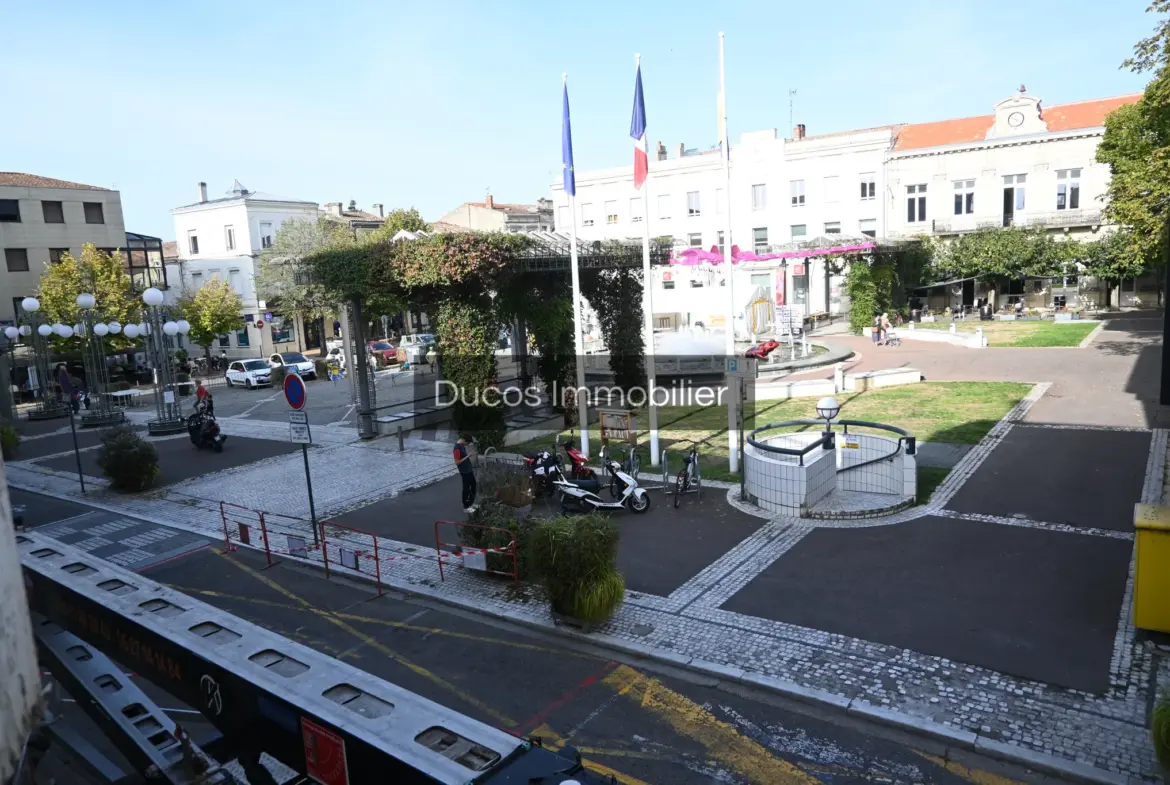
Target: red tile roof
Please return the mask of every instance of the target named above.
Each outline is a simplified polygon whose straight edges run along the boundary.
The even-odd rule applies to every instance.
[[[102,190],[111,190],[99,187],[30,174],[14,172],[0,172],[0,186],[10,186],[44,188],[75,189]]]
[[[177,241],[164,241],[162,245],[163,256],[164,260],[178,259],[179,254]]]
[[[907,125],[902,128],[894,149],[900,150],[925,148],[983,140],[994,123],[994,115],[979,116]],[[1055,132],[1103,126],[1106,115],[1118,107],[1135,102],[1141,98],[1141,93],[1129,95],[1085,101],[1042,108],[1042,117],[1050,132]]]

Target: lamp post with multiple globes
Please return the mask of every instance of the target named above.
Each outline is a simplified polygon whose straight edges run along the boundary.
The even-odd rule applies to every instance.
[[[86,378],[86,385],[89,395],[89,408],[80,414],[82,426],[98,426],[113,425],[124,421],[125,415],[121,409],[115,407],[109,395],[110,387],[104,339],[107,335],[116,334],[122,329],[118,322],[104,323],[97,319],[95,312],[96,298],[87,292],[77,295],[75,302],[82,312],[82,321],[74,326],[74,333],[82,341],[82,355]]]
[[[127,325],[123,330],[125,337],[134,338],[141,336],[146,346],[149,363],[154,370],[154,381],[157,418],[147,423],[150,434],[166,434],[182,432],[186,426],[179,401],[180,391],[176,382],[173,340],[177,335],[186,335],[191,327],[186,320],[171,320],[169,310],[163,306],[164,295],[159,289],[152,287],[143,291],[142,298],[145,305],[143,322],[137,325]]]
[[[20,336],[18,327],[13,326],[7,326],[0,333],[0,421],[15,421],[15,402],[12,395],[12,385],[14,362],[14,348],[18,342]]]
[[[54,387],[55,381],[50,369],[50,356],[47,338],[56,332],[56,328],[67,329],[60,325],[50,325],[45,322],[40,312],[41,304],[35,297],[25,297],[21,303],[21,309],[24,315],[23,323],[18,330],[19,335],[30,339],[34,357],[34,368],[29,370],[35,374],[33,390],[39,390],[35,408],[29,412],[28,417],[32,420],[45,420],[69,416],[69,402],[62,399]]]

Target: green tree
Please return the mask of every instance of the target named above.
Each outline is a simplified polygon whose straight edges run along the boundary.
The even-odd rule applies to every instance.
[[[85,243],[79,259],[68,253],[63,254],[61,262],[48,267],[41,277],[37,293],[44,317],[47,321],[71,325],[81,321],[81,311],[76,304],[77,295],[84,292],[94,294],[96,316],[103,321],[116,321],[126,324],[140,321],[142,304],[125,269],[125,263],[120,252],[108,253],[99,250],[92,243]]]
[[[408,208],[398,208],[390,211],[387,215],[384,224],[375,232],[370,235],[371,241],[376,241],[393,238],[399,231],[404,230],[413,232],[424,231],[430,231],[431,227],[421,216],[415,207]]]
[[[1028,275],[1049,275],[1059,270],[1063,259],[1060,243],[1055,242],[1043,228],[1006,227],[981,230],[960,236],[951,242],[936,246],[934,261],[936,275],[963,277],[971,276],[1009,278],[1018,278]]]
[[[241,301],[239,296],[226,281],[214,279],[203,284],[196,293],[184,295],[179,301],[179,309],[182,315],[191,325],[189,336],[192,342],[204,348],[205,353],[209,356],[212,343],[220,335],[239,329],[242,323],[240,315]]]
[[[1097,160],[1110,166],[1112,176],[1107,192],[1108,201],[1103,211],[1108,222],[1131,229],[1122,238],[1125,242],[1117,248],[1125,265],[1131,269],[1154,267],[1160,262],[1165,248],[1167,218],[1170,207],[1170,19],[1165,16],[1170,10],[1170,0],[1156,0],[1147,9],[1149,13],[1161,14],[1153,35],[1137,43],[1132,57],[1123,62],[1122,67],[1138,72],[1152,72],[1152,77],[1140,102],[1118,108],[1106,118],[1106,130],[1097,151]]]
[[[276,232],[272,245],[261,252],[255,278],[258,295],[267,301],[276,301],[285,313],[300,312],[305,319],[321,319],[337,310],[337,301],[334,295],[322,286],[313,282],[301,266],[302,259],[320,251],[351,247],[357,244],[344,223],[323,216],[315,220],[295,219],[284,222]]]

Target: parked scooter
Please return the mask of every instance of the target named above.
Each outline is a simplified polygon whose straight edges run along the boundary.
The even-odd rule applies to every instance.
[[[535,453],[524,454],[525,465],[530,471],[533,482],[533,490],[538,497],[546,491],[551,491],[553,475],[561,476],[559,472],[559,457],[546,450]]]
[[[570,436],[565,443],[565,452],[569,459],[571,468],[569,474],[570,480],[593,479],[596,475],[595,471],[587,465],[587,460],[581,452],[573,446],[574,442],[574,432],[570,432]]]
[[[636,480],[623,470],[620,463],[612,459],[607,462],[607,469],[620,485],[621,494],[614,501],[605,501],[594,490],[587,490],[582,485],[587,482],[599,490],[597,478],[573,482],[565,478],[557,466],[556,471],[559,476],[553,479],[553,484],[561,494],[562,513],[575,509],[581,511],[628,509],[637,514],[645,513],[650,508],[650,496],[646,489],[639,487]]]
[[[216,452],[222,452],[227,436],[222,433],[215,418],[204,403],[200,402],[196,404],[195,412],[187,419],[187,429],[192,443],[199,449],[210,447]]]

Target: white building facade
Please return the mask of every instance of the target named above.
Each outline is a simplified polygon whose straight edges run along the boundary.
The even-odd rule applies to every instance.
[[[92,243],[100,249],[111,252],[126,246],[127,240],[119,191],[22,173],[0,172],[0,251],[4,265],[0,271],[0,323],[11,323],[18,314],[20,301],[36,292],[43,272],[66,252],[79,257],[84,243]]]
[[[1045,225],[1072,238],[1093,237],[1101,230],[1100,212],[1109,177],[1108,167],[1094,162],[1106,113],[1141,96],[1127,96],[1044,108],[1037,98],[1021,93],[1000,102],[992,115],[810,136],[798,125],[790,138],[778,137],[775,130],[744,133],[732,149],[730,173],[732,243],[742,250],[761,252],[803,243],[817,247],[868,239],[886,240],[919,235],[946,237],[992,225]],[[660,143],[650,157],[649,216],[643,216],[641,193],[633,189],[632,166],[576,173],[577,234],[582,240],[641,239],[644,220],[649,221],[651,237],[671,236],[675,248],[723,246],[728,198],[718,149],[700,152],[677,147],[672,158]],[[841,278],[830,273],[824,259],[750,262],[735,266],[736,312],[743,312],[756,285],[775,293],[775,301],[810,314],[845,310]],[[723,323],[726,304],[722,296],[724,271],[674,266],[654,271],[654,308],[657,327]],[[557,231],[567,234],[568,200],[560,181],[552,185]]]
[[[214,279],[227,281],[241,298],[240,326],[235,332],[222,336],[212,348],[214,355],[222,351],[230,358],[266,357],[275,351],[294,350],[304,346],[297,330],[303,326],[293,315],[268,312],[266,302],[258,296],[255,284],[256,261],[261,251],[273,243],[278,229],[286,221],[295,219],[315,222],[320,214],[317,202],[296,200],[248,190],[237,181],[223,198],[207,199],[207,184],[199,183],[199,202],[172,209],[178,253],[178,262],[168,266],[169,296],[175,300],[184,293],[195,291],[207,281]]]

